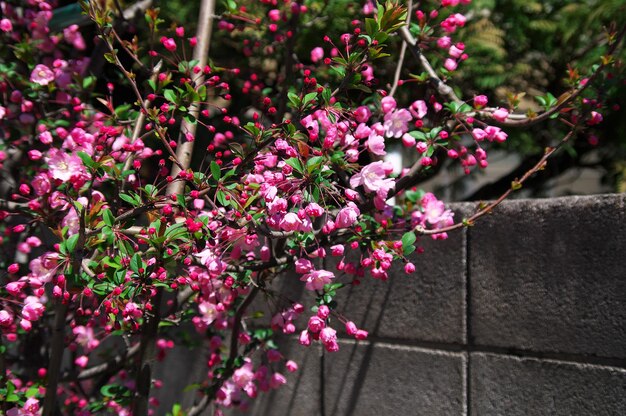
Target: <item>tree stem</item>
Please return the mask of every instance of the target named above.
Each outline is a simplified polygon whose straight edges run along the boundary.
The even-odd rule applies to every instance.
[[[60,377],[60,372],[64,349],[65,327],[65,320],[69,306],[60,299],[56,303],[55,320],[53,330],[49,363],[47,371],[47,384],[43,407],[43,416],[51,416],[55,413],[57,393],[57,388]]]

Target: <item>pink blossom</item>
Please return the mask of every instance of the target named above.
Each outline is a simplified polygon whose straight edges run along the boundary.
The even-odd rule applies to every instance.
[[[455,60],[449,58],[447,59],[446,59],[444,63],[444,67],[449,71],[453,71],[456,70],[458,64],[457,63]]]
[[[53,71],[45,65],[41,64],[37,64],[31,74],[30,79],[31,82],[44,86],[47,85],[54,80],[55,76]]]
[[[393,97],[389,96],[385,97],[381,100],[381,108],[385,114],[387,114],[396,109],[396,101]]]
[[[32,182],[33,188],[36,195],[41,196],[46,194],[51,191],[51,185],[50,181],[48,177],[45,173],[40,173],[35,176]]]
[[[426,115],[428,110],[426,102],[423,100],[415,100],[411,105],[409,109],[412,115],[418,119],[421,119]]]
[[[301,345],[308,346],[311,344],[311,338],[309,333],[308,330],[303,330],[300,335],[299,338],[299,342]]]
[[[452,58],[456,58],[458,59],[463,53],[463,49],[458,48],[457,45],[452,45],[449,50],[448,52],[449,54]],[[458,46],[462,46],[462,43],[461,45]]]
[[[66,41],[74,46],[78,50],[85,50],[86,46],[85,42],[79,30],[79,25],[74,24],[64,29],[63,34]]]
[[[366,123],[369,119],[371,117],[371,113],[370,109],[366,106],[361,106],[354,110],[354,116],[357,122],[362,123]]]
[[[501,122],[504,122],[507,118],[509,114],[508,110],[507,110],[503,108],[497,108],[492,114],[493,118]]]
[[[350,184],[354,189],[361,184],[367,192],[376,192],[382,189],[386,191],[395,185],[393,179],[386,179],[388,164],[382,161],[376,161],[362,168],[362,171],[352,176],[350,180]]]
[[[358,329],[355,323],[351,321],[347,321],[345,325],[346,333],[349,335],[355,335]]]
[[[336,336],[336,330],[333,330],[335,329],[328,327],[324,327],[320,332],[320,339],[321,339],[323,343],[327,343],[331,342],[336,341],[337,337]]]
[[[345,208],[341,209],[337,215],[335,219],[335,226],[337,229],[350,227],[356,223],[360,212],[358,208],[354,203],[350,201]]]
[[[279,225],[282,230],[287,231],[295,231],[299,229],[303,225],[302,221],[296,213],[288,213],[280,220]]]
[[[602,122],[603,121],[603,117],[600,113],[595,111],[591,111],[591,117],[587,122],[587,124],[591,126],[596,125]]]
[[[336,245],[331,246],[331,254],[334,256],[343,256],[345,248],[344,245],[340,244]]]
[[[11,21],[9,19],[5,18],[4,18],[0,20],[0,30],[1,30],[6,33],[6,32],[10,32],[13,30],[13,26]]]
[[[25,304],[22,310],[22,316],[26,319],[30,321],[36,321],[42,316],[45,311],[45,307],[40,303],[38,297],[30,296],[25,299]]]
[[[310,331],[315,334],[315,333],[319,333],[326,325],[324,319],[319,317],[320,316],[311,316],[309,319],[307,326],[309,331]]]
[[[309,273],[312,269],[313,271],[313,265],[309,260],[302,258],[299,259],[295,261],[295,269],[297,273],[302,274]]]
[[[385,146],[385,141],[383,137],[376,134],[372,132],[369,137],[365,144],[371,153],[376,154],[374,155],[382,156],[386,155]]]
[[[13,317],[9,311],[2,309],[4,310],[0,310],[0,327],[7,327],[11,325],[13,321]]]
[[[488,104],[488,98],[484,95],[479,95],[474,97],[474,106],[477,108],[481,108]]]
[[[174,51],[178,48],[177,47],[175,40],[171,38],[162,37],[161,40],[161,42],[165,48],[169,51]]]
[[[388,137],[400,138],[402,135],[408,131],[408,124],[412,119],[411,113],[405,109],[400,109],[386,114],[384,118],[384,122],[385,136]]]
[[[74,362],[77,366],[81,368],[85,368],[87,365],[88,361],[88,357],[84,355],[77,357]]]
[[[69,155],[63,151],[56,151],[52,157],[47,160],[52,178],[62,180],[60,181],[66,182],[70,180],[73,176],[77,176],[83,173],[83,167],[81,159],[77,156],[73,155]]]
[[[6,113],[6,108],[2,106],[0,106],[0,120],[1,120],[5,117]]]
[[[297,371],[298,367],[297,363],[291,360],[288,360],[285,364],[285,366],[289,372],[293,372]]]
[[[280,19],[281,15],[280,10],[276,9],[273,9],[268,12],[268,16],[270,20],[274,22],[278,22]]]
[[[323,59],[324,55],[324,51],[322,47],[316,47],[311,50],[310,55],[311,61],[315,63]]]
[[[442,49],[446,49],[450,47],[451,43],[451,38],[447,36],[443,36],[437,40],[437,46]]]
[[[411,147],[416,146],[416,140],[413,136],[408,133],[404,133],[406,134],[403,134],[402,139],[403,145],[406,147]]]
[[[322,290],[325,285],[330,283],[335,277],[333,273],[325,270],[315,270],[308,273],[301,277],[300,280],[306,282],[305,286],[307,290]]]

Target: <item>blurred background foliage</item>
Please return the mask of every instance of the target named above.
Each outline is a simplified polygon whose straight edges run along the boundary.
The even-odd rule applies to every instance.
[[[606,29],[611,26],[622,28],[626,23],[626,1],[618,0],[474,0],[470,6],[459,6],[453,10],[465,13],[468,19],[466,26],[453,36],[453,40],[464,42],[470,59],[460,64],[450,83],[463,99],[470,100],[477,94],[487,94],[491,105],[507,106],[513,99],[519,101],[518,111],[541,110],[535,98],[550,92],[557,98],[571,87],[567,83],[568,69],[576,70],[583,76],[591,72],[591,66],[598,63],[606,45]],[[268,1],[218,0],[210,55],[214,65],[241,69],[241,74],[227,79],[238,86],[255,84],[259,87],[232,99],[229,110],[231,114],[245,114],[258,107],[262,97],[278,98],[286,81],[301,82],[301,76],[293,67],[311,68],[320,83],[337,80],[340,75],[330,72],[327,66],[313,66],[309,53],[315,46],[323,46],[327,54],[331,47],[322,41],[325,34],[336,41],[342,33],[353,31],[352,20],[363,17],[361,12],[366,0],[299,0],[309,11],[294,22],[281,22],[283,26],[291,24],[295,34],[294,42],[276,41],[275,35],[267,30],[267,12],[274,8],[289,9],[289,4],[279,1],[275,7]],[[556,196],[568,192],[567,187],[554,192],[555,180],[568,172],[593,171],[601,183],[590,188],[589,192],[611,191],[626,192],[626,65],[626,52],[623,46],[616,57],[618,64],[596,93],[605,122],[582,133],[553,159],[547,168],[535,176],[518,196]],[[474,175],[463,176],[457,164],[443,163],[435,173],[447,173],[446,179],[438,182],[429,177],[424,178],[433,189],[446,187],[448,200],[495,198],[510,186],[511,181],[519,177],[542,156],[545,147],[556,144],[566,132],[566,127],[554,122],[520,130],[509,130],[509,140],[501,146],[502,154],[513,152],[517,157],[508,158],[495,177],[492,171],[477,182]],[[160,8],[160,17],[173,27],[181,24],[189,37],[195,32],[199,1],[179,0],[153,0],[153,7]],[[370,87],[390,90],[398,60],[399,39],[392,39],[391,57],[376,62],[373,69],[376,79]],[[427,86],[411,82],[399,87],[395,97],[405,103],[432,95]],[[264,17],[258,26],[235,19],[229,13],[245,5],[245,15]],[[407,79],[421,71],[408,53],[400,77]],[[439,5],[438,1],[413,2],[413,10],[431,10]],[[145,40],[145,25],[140,20],[128,33]],[[235,25],[236,31],[219,29],[219,20]],[[355,92],[355,103],[369,95],[364,92]],[[126,7],[136,2],[111,1]]]

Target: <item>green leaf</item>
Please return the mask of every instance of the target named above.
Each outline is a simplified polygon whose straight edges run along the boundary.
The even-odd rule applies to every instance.
[[[80,151],[76,153],[82,161],[85,166],[89,168],[97,168],[98,164],[94,161],[93,160],[90,155],[85,152],[81,151]]]
[[[143,263],[141,257],[138,253],[135,253],[132,258],[130,264],[130,269],[136,273],[139,273],[139,269],[143,266]]]
[[[401,242],[402,240],[403,247],[410,246],[414,244],[416,240],[416,236],[414,232],[406,232],[402,237]]]
[[[102,217],[105,224],[109,227],[113,227],[115,219],[115,218],[110,210],[111,209],[106,208],[103,211],[103,213]]]
[[[214,179],[218,182],[221,177],[221,169],[219,165],[214,161],[211,161],[210,168],[213,179]]]
[[[121,199],[126,202],[133,206],[137,206],[137,204],[134,198],[126,194],[120,193],[119,195],[120,199]]]
[[[304,173],[304,168],[301,162],[298,158],[293,157],[285,160],[285,163],[292,167],[292,168],[298,172],[303,173]]]
[[[322,156],[316,156],[309,159],[306,164],[308,173],[311,173],[321,165],[324,159]]]
[[[71,236],[66,240],[65,245],[67,250],[70,254],[74,252],[75,249],[79,239],[80,235],[78,233]]]
[[[175,104],[177,101],[177,97],[174,91],[170,89],[166,89],[163,93],[164,97],[169,101]]]

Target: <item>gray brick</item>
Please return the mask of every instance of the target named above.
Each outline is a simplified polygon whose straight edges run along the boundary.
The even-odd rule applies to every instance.
[[[326,415],[338,416],[343,415],[378,416],[383,414],[412,415],[452,416],[465,414],[465,359],[464,354],[437,352],[412,347],[398,346],[380,343],[356,343],[348,341],[342,342],[340,352],[325,355],[325,403]],[[320,368],[319,349],[312,347],[306,350],[294,345],[294,352],[302,366],[297,372],[288,376],[288,384],[273,392],[256,400],[249,414],[260,416],[307,416],[320,414]]]
[[[487,218],[482,219],[469,232],[471,303],[471,321],[472,335],[476,344],[534,350],[594,355],[619,358],[626,358],[626,266],[623,259],[626,248],[626,226],[624,207],[625,195],[606,195],[586,197],[572,197],[543,200],[507,201]]]
[[[470,415],[483,416],[531,416],[538,415],[589,416],[616,416],[624,414],[626,407],[626,370],[616,368],[515,357],[491,354],[470,353]]]

